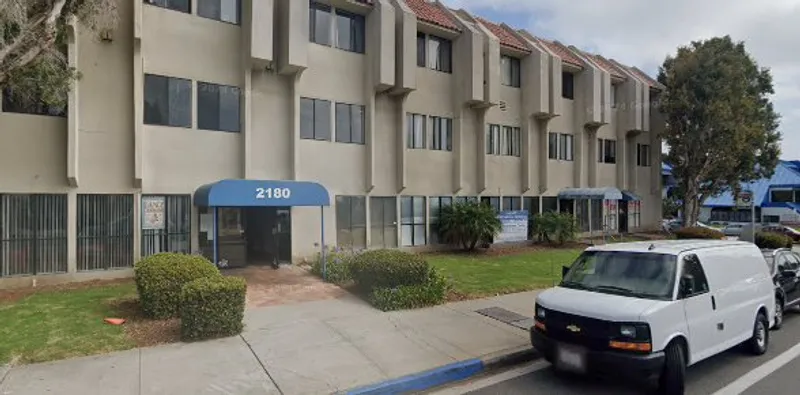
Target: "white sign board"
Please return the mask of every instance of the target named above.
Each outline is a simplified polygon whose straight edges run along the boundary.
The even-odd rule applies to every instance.
[[[736,203],[736,208],[748,208],[752,207],[753,203],[753,196],[752,192],[748,191],[740,191],[737,196]]]
[[[142,196],[142,230],[161,230],[165,229],[165,197],[161,196]]]
[[[527,240],[528,232],[528,221],[529,223],[528,211],[524,210],[519,211],[504,211],[499,213],[498,216],[502,225],[502,230],[497,236],[494,241],[495,243],[518,242],[522,242]]]

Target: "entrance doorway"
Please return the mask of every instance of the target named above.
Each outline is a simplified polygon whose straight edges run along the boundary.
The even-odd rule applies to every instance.
[[[285,263],[291,263],[291,211],[289,207],[269,207],[220,207],[217,214],[218,262],[222,268],[236,268],[254,265],[264,266]],[[200,211],[200,244],[203,255],[212,260],[214,259],[213,233],[209,227],[202,225],[213,223],[213,211],[201,206]]]
[[[618,204],[619,209],[618,210],[618,225],[619,233],[628,233],[628,201],[619,201]]]

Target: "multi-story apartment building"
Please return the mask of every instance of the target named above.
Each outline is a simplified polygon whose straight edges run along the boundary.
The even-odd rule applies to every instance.
[[[661,86],[638,69],[457,10],[427,0],[119,0],[119,28],[100,36],[74,25],[68,47],[69,62],[83,74],[69,95],[67,109],[21,107],[11,91],[5,93],[0,121],[0,284],[131,275],[128,269],[140,257],[161,251],[198,251],[232,266],[259,261],[288,261],[316,253],[324,243],[362,247],[413,247],[437,244],[436,209],[457,199],[481,199],[501,210],[568,211],[576,214],[584,230],[628,230],[658,225],[661,209],[659,115],[650,110]]]

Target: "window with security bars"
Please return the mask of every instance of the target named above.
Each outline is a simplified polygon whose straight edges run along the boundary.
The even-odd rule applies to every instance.
[[[192,204],[190,195],[143,195],[142,200],[142,207],[143,217],[141,225],[141,239],[142,246],[141,255],[144,257],[163,252],[183,253],[188,254],[192,252],[191,245],[191,216]],[[145,217],[158,213],[148,213],[149,210],[160,211],[163,219],[159,222],[156,218],[151,222]],[[160,206],[160,210],[156,207]]]
[[[67,273],[67,195],[53,194],[1,194],[0,199],[0,278],[25,275],[60,273]]]
[[[128,194],[78,194],[77,199],[77,271],[87,271],[129,268],[133,266],[133,246],[134,224],[133,196]]]

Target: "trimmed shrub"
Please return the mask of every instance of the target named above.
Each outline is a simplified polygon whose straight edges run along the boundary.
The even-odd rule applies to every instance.
[[[186,284],[196,279],[221,276],[217,267],[203,256],[172,253],[160,253],[145,258],[135,264],[134,269],[135,281],[142,309],[148,317],[159,319],[178,317],[179,313],[179,304],[182,287]]]
[[[184,286],[180,295],[181,339],[185,341],[191,341],[238,335],[243,329],[243,323],[246,295],[246,282],[243,278],[223,276],[219,276],[200,278],[189,283]]]
[[[445,300],[449,287],[444,277],[431,268],[428,279],[425,283],[416,285],[406,285],[393,288],[378,288],[373,290],[369,296],[369,302],[377,308],[383,311],[389,311],[418,308],[432,306],[440,304]]]
[[[369,250],[355,256],[350,264],[350,272],[355,283],[363,291],[370,292],[378,288],[394,288],[402,286],[417,285],[425,283],[429,277],[430,267],[425,259],[421,255],[388,249],[381,249],[377,250]]]
[[[536,236],[540,242],[555,242],[559,244],[563,244],[570,241],[574,241],[577,237],[578,231],[578,227],[577,222],[574,216],[568,213],[550,212],[534,215],[532,221],[532,234]]]
[[[350,271],[351,262],[361,251],[337,248],[329,250],[326,254],[326,263],[325,267],[326,271],[325,281],[333,284],[342,285],[348,283],[353,279]],[[311,272],[321,278],[323,277],[322,255],[318,253],[311,264]]]
[[[460,247],[464,250],[471,251],[480,246],[487,245],[486,241],[491,240],[501,232],[502,224],[493,207],[483,203],[467,201],[469,202],[459,202],[444,206],[439,209],[437,226],[442,239],[446,243]]]
[[[777,232],[762,231],[756,232],[755,237],[754,244],[760,248],[764,249],[793,248],[793,241],[791,237]]]
[[[701,227],[684,227],[674,232],[676,239],[715,239],[717,240],[724,239],[724,234],[718,230]]]

